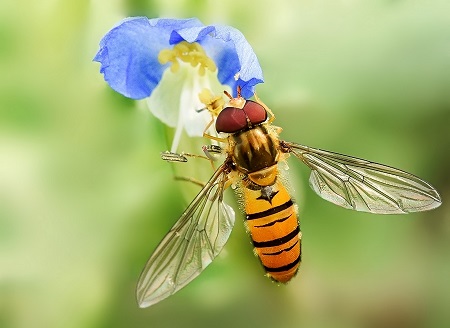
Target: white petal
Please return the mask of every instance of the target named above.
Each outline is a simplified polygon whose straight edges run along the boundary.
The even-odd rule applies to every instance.
[[[204,75],[199,75],[199,67],[193,67],[189,64],[181,62],[178,70],[174,73],[168,68],[164,73],[160,82],[147,101],[148,107],[153,114],[165,124],[171,127],[176,127],[174,142],[170,151],[176,151],[178,146],[181,129],[184,129],[189,137],[201,137],[205,131],[206,126],[211,122],[212,118],[211,114],[206,110],[200,110],[206,107],[199,99],[200,92],[205,88],[209,89],[213,95],[221,95],[226,91],[231,92],[230,87],[220,83],[217,77],[217,72],[206,71]],[[215,132],[214,126],[208,130],[208,133]]]

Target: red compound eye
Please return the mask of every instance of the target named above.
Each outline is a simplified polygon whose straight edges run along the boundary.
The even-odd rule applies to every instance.
[[[267,119],[267,113],[263,106],[253,101],[247,100],[243,108],[242,109],[234,107],[228,107],[222,110],[219,114],[216,120],[216,128],[217,132],[234,133],[244,129],[249,126],[248,121],[253,125],[259,124],[263,122]]]
[[[216,120],[216,128],[217,132],[233,133],[243,129],[247,126],[247,122],[245,112],[241,109],[233,107],[227,107],[220,112]]]
[[[253,101],[249,100],[247,100],[243,108],[243,109],[245,113],[249,119],[252,125],[256,125],[264,122],[267,118],[267,113],[264,107],[261,105]]]

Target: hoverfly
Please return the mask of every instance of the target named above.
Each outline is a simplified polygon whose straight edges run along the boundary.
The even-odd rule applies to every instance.
[[[285,283],[292,279],[297,272],[301,261],[301,234],[299,226],[297,208],[288,191],[280,167],[292,153],[311,169],[310,185],[317,194],[326,200],[345,208],[380,214],[398,214],[430,210],[439,206],[441,202],[439,194],[430,184],[411,174],[392,167],[345,155],[301,145],[279,139],[280,128],[273,126],[274,114],[255,96],[255,101],[243,99],[239,94],[236,98],[231,98],[227,106],[216,116],[215,127],[218,132],[228,135],[223,139],[211,137],[224,143],[225,147],[218,149],[227,157],[218,168],[157,247],[149,259],[139,279],[136,292],[139,307],[148,307],[175,293],[199,275],[221,251],[229,237],[234,224],[234,210],[223,202],[223,191],[231,185],[236,186],[245,211],[247,227],[253,242],[255,253],[259,258],[268,276],[275,281]]]

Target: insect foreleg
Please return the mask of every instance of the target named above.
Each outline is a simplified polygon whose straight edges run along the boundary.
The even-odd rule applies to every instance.
[[[202,149],[206,156],[210,161],[217,161],[217,157],[214,155],[219,155],[223,153],[223,149],[219,146],[215,145],[206,145],[202,147]]]

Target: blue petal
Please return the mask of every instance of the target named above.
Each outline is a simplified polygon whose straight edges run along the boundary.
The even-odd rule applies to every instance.
[[[174,29],[180,29],[190,28],[203,25],[198,19],[186,19],[182,20],[174,19],[149,19],[145,17],[134,17],[123,20],[104,36],[100,43],[100,49],[93,60],[101,63],[101,67],[100,72],[104,74],[104,78],[113,89],[127,97],[135,99],[141,99],[149,96],[160,80],[167,65],[161,65],[158,61],[157,56],[161,50],[170,46],[169,39],[171,34]]]
[[[136,17],[123,20],[104,36],[100,43],[100,49],[93,60],[101,63],[100,72],[104,74],[104,78],[114,90],[130,98],[141,99],[149,96],[160,81],[163,73],[169,64],[161,65],[157,58],[160,51],[184,40],[188,42],[199,42],[204,48],[206,52],[215,62],[219,70],[218,75],[219,81],[230,86],[235,97],[238,85],[242,88],[242,95],[247,98],[253,96],[255,84],[263,82],[262,71],[255,54],[241,32],[229,26],[213,25],[205,26],[197,19],[149,19],[145,17]],[[235,79],[237,73],[239,78]]]
[[[223,84],[229,85],[232,89],[235,97],[238,85],[242,88],[242,96],[247,99],[253,95],[255,85],[263,82],[262,70],[260,66],[255,53],[241,32],[231,26],[214,25],[202,27],[194,27],[182,29],[178,29],[171,34],[170,43],[175,44],[185,40],[188,42],[199,42],[204,48],[206,52],[215,62],[219,70],[218,75],[219,81]],[[234,76],[239,73],[237,81]]]

